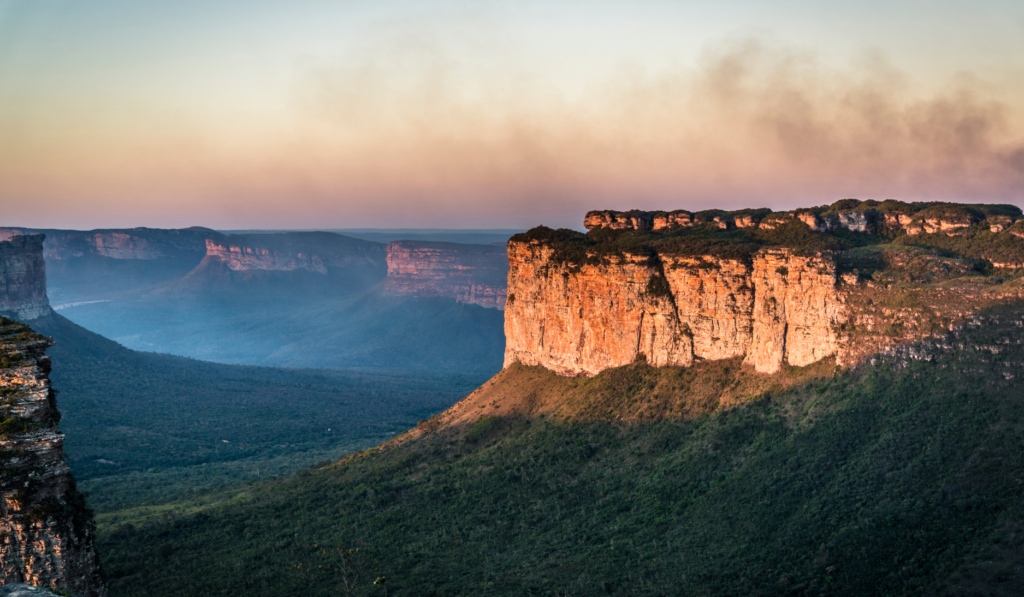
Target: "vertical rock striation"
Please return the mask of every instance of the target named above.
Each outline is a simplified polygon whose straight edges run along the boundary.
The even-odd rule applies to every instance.
[[[17,235],[0,242],[0,314],[6,314],[19,320],[27,321],[48,315],[51,311],[46,290],[46,276],[43,255],[44,235]]]
[[[48,338],[35,334],[25,326],[4,318],[0,320],[0,411],[0,532],[0,584],[23,583],[68,591],[83,597],[99,597],[106,594],[93,542],[94,526],[83,495],[76,490],[74,480],[63,458],[63,435],[56,427],[60,417],[49,379],[50,362],[43,352],[54,343]]]
[[[418,241],[398,241],[387,244],[387,257],[388,275],[382,287],[383,294],[393,296],[410,295],[428,297],[443,297],[454,298],[457,302],[501,310],[505,308],[507,292],[506,282],[509,266],[505,248],[497,246]]]
[[[383,265],[385,255],[383,245],[325,232],[298,232],[293,233],[236,235],[206,240],[207,251],[205,260],[222,263],[233,271],[286,271],[303,270],[326,275],[332,269]]]
[[[563,375],[593,375],[605,369],[629,364],[642,355],[650,364],[688,366],[696,359],[725,359],[742,357],[759,372],[777,372],[784,363],[801,366],[838,354],[836,327],[844,321],[845,314],[832,258],[823,252],[799,254],[787,249],[763,249],[750,260],[702,256],[694,257],[634,255],[610,255],[598,264],[571,265],[557,260],[553,249],[540,242],[509,242],[509,292],[505,321],[506,343],[505,366],[515,362],[543,366]]]

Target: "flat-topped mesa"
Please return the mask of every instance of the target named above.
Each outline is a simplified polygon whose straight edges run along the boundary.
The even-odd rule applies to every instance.
[[[50,314],[51,310],[46,291],[46,275],[43,254],[44,235],[19,235],[0,242],[0,315],[6,315],[22,321],[30,321]]]
[[[1022,289],[997,287],[1024,265],[1024,219],[1016,206],[886,202],[844,200],[830,206],[775,212],[765,209],[696,212],[590,212],[585,220],[590,233],[538,228],[510,239],[505,364],[540,365],[566,376],[591,375],[641,359],[654,366],[688,366],[698,359],[739,359],[759,372],[774,373],[786,365],[805,366],[833,356],[840,365],[853,365],[875,352],[940,329],[950,329],[976,308],[1020,294]],[[928,308],[906,308],[889,289],[894,284],[919,295]],[[1005,270],[999,276],[987,277],[993,268]]]
[[[607,210],[587,212],[583,225],[589,230],[604,228],[615,230],[644,230],[664,231],[704,224],[724,229],[757,227],[770,230],[776,229],[793,221],[799,221],[814,231],[831,231],[848,230],[853,232],[895,234],[903,232],[910,235],[942,233],[951,236],[962,235],[967,229],[979,224],[986,226],[995,234],[1007,229],[1022,215],[1019,209],[1009,205],[976,205],[941,203],[908,203],[892,200],[884,201],[845,199],[831,205],[778,212],[765,209],[731,211],[711,210],[693,213],[683,210],[669,212],[632,210],[625,212]]]
[[[397,241],[387,244],[387,258],[388,274],[380,290],[387,296],[447,297],[466,304],[472,304],[487,308],[504,309],[507,295],[507,277],[509,265],[505,247],[499,246],[417,241]]]
[[[204,262],[220,262],[232,271],[285,271],[304,270],[326,275],[330,268],[340,268],[383,265],[385,258],[384,247],[377,243],[359,240],[332,233],[322,232],[298,232],[296,233],[232,235],[226,237],[206,239],[207,254]]]
[[[54,342],[11,320],[0,317],[0,418],[3,422],[0,435],[0,583],[25,583],[69,592],[86,597],[99,597],[106,594],[94,545],[94,526],[82,494],[78,492],[62,453],[64,436],[56,427],[60,418],[49,379],[50,362],[43,352]]]
[[[147,228],[111,229],[84,231],[18,228],[0,228],[0,240],[22,235],[41,233],[46,235],[44,246],[44,258],[54,260],[63,260],[93,256],[105,257],[118,260],[139,260],[150,261],[162,258],[179,257],[183,255],[196,255],[195,260],[200,259],[205,249],[205,238],[222,236],[213,230],[197,227],[183,229],[153,229]]]
[[[653,366],[690,366],[695,359],[724,359],[742,357],[759,372],[775,372],[785,363],[802,366],[836,354],[839,343],[834,329],[844,321],[843,302],[837,290],[836,266],[829,255],[822,253],[798,254],[788,249],[768,249],[757,252],[753,259],[689,256],[609,255],[604,263],[576,265],[559,261],[555,250],[540,243],[512,241],[509,245],[509,296],[505,319],[506,343],[505,367],[515,362],[543,366],[565,376],[593,375],[605,369],[629,364],[642,356]]]

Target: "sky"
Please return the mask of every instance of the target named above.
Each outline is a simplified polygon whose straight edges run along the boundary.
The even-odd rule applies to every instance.
[[[214,228],[526,228],[540,224],[578,228],[589,209],[686,209],[811,206],[850,197],[1024,204],[1024,3],[1017,0],[827,0],[607,1],[209,0],[0,0],[0,226],[73,228],[206,226]]]

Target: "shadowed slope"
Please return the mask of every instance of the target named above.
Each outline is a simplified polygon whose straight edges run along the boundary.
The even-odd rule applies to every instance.
[[[388,576],[389,594],[786,595],[1020,594],[1024,587],[1024,516],[1019,497],[1024,471],[1024,403],[1020,402],[1024,347],[1019,341],[1024,309],[1019,305],[988,310],[960,333],[903,349],[863,369],[793,382],[788,388],[759,388],[741,373],[703,370],[689,380],[672,370],[654,371],[640,364],[612,370],[589,380],[559,378],[527,368],[507,371],[450,413],[498,396],[513,403],[538,395],[536,409],[502,408],[497,415],[441,427],[445,415],[422,424],[423,436],[313,470],[289,480],[252,486],[246,502],[139,526],[104,529],[102,543],[117,595],[204,595],[243,590],[247,595],[330,594],[331,578],[318,585],[286,572],[291,563],[309,560],[311,544],[360,546],[380,562],[367,573]],[[731,408],[700,416],[648,416],[671,411],[663,405],[686,402],[686,393],[665,401],[675,383],[700,390],[693,402],[697,415],[717,388],[729,394],[729,378],[758,395]],[[573,412],[596,414],[587,420],[553,415],[559,393]],[[629,412],[632,423],[607,422]]]

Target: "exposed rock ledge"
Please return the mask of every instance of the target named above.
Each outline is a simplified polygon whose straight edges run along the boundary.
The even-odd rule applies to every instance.
[[[838,353],[837,327],[846,320],[843,299],[837,289],[836,267],[830,255],[819,253],[800,255],[786,249],[761,249],[751,261],[705,257],[663,257],[659,263],[640,255],[611,256],[609,264],[573,266],[552,261],[553,249],[539,243],[510,242],[509,294],[505,322],[506,342],[505,367],[517,361],[527,365],[541,365],[562,375],[594,375],[605,369],[629,364],[642,355],[654,366],[690,366],[695,359],[723,359],[742,357],[759,372],[776,372],[784,362],[801,367]]]
[[[69,591],[82,597],[101,597],[106,594],[94,545],[94,526],[82,494],[76,490],[74,480],[63,458],[63,435],[56,427],[60,417],[49,379],[50,361],[43,353],[54,341],[36,334],[25,326],[6,319],[0,320],[0,418],[6,422],[0,433],[0,578],[4,584],[23,583]]]
[[[487,308],[504,309],[507,295],[507,274],[509,266],[505,248],[497,246],[417,241],[397,241],[387,245],[388,275],[382,287],[383,294],[394,296],[404,295],[450,297],[461,303],[478,305]]]
[[[19,235],[0,242],[0,314],[7,314],[19,320],[28,321],[47,315],[51,312],[46,290],[46,277],[43,253],[44,235]]]
[[[380,244],[351,238],[328,232],[296,232],[292,233],[232,235],[220,238],[211,238],[206,240],[207,253],[204,262],[224,263],[232,271],[283,271],[304,270],[321,274],[328,274],[329,269],[381,265],[384,260],[384,247]]]

